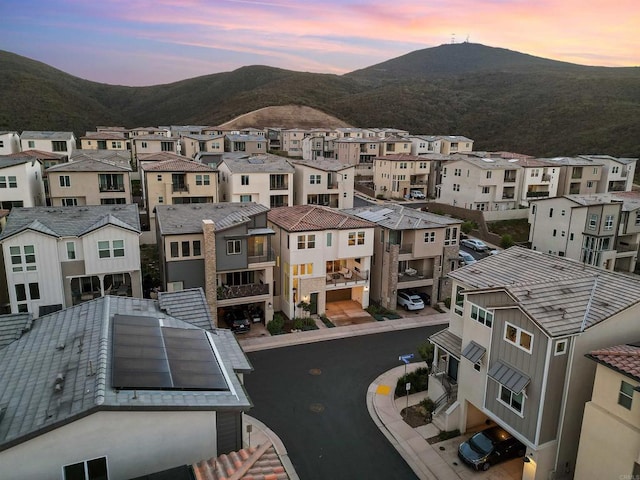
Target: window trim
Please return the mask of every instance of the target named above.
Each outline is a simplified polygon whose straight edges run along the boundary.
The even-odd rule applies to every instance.
[[[626,409],[630,410],[632,409],[633,399],[634,386],[631,384],[622,380],[620,386],[618,394],[618,404]],[[625,386],[628,386],[632,392],[630,394],[624,391]],[[628,400],[629,403],[628,406],[620,401],[623,399]]]
[[[493,324],[494,318],[494,312],[473,303],[469,302],[471,305],[471,310],[470,315],[471,319],[491,329]]]
[[[233,239],[231,240],[227,240],[226,247],[227,256],[228,255],[238,255],[242,254],[242,243],[240,239]]]
[[[505,321],[505,324],[503,334],[503,339],[508,343],[526,352],[531,354],[533,349],[534,337],[533,333],[515,325]],[[530,339],[529,349],[525,348],[521,343],[522,333],[529,335]],[[515,342],[508,338],[507,333],[509,327],[515,328],[516,332]]]
[[[558,356],[567,354],[568,344],[568,339],[563,339],[557,341],[554,347],[554,356]],[[560,351],[559,349],[562,345],[562,349]]]
[[[500,383],[499,385],[497,401],[504,406],[514,413],[524,419],[524,411],[526,396],[524,390],[518,394],[517,394]],[[514,396],[521,396],[521,411],[518,410],[511,404]],[[510,394],[510,399],[509,403],[505,402],[502,398],[503,389]]]

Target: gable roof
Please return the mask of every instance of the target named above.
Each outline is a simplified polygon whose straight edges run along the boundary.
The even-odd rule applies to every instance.
[[[585,356],[591,359],[640,383],[640,342],[635,343],[620,345],[599,349],[591,352]]]
[[[31,156],[26,155],[20,156],[14,155],[10,157],[8,156],[0,156],[0,169],[2,169],[24,164],[26,163],[30,163],[32,164],[36,162],[40,162],[40,160]]]
[[[80,157],[74,156],[72,161],[63,163],[49,167],[46,171],[48,172],[131,172],[132,170],[128,164],[121,162],[118,163],[104,159],[92,158],[84,155]]]
[[[262,154],[249,157],[234,157],[225,155],[222,161],[232,173],[294,173],[294,167],[290,164],[286,158],[270,154]]]
[[[76,161],[87,158],[110,162],[116,164],[125,164],[130,166],[131,158],[131,152],[128,150],[103,150],[81,149],[76,149],[70,156],[70,161]]]
[[[574,334],[591,327],[616,314],[640,303],[640,278],[593,267],[565,257],[559,257],[515,246],[449,273],[450,277],[470,287],[465,293],[474,294],[499,290],[508,292],[521,309],[527,313],[539,326],[551,336]]]
[[[295,165],[305,166],[311,168],[323,171],[330,172],[341,171],[347,169],[355,169],[355,165],[346,164],[335,159],[322,157],[319,157],[314,160],[292,160],[291,163]]]
[[[217,232],[235,226],[251,222],[253,216],[264,213],[270,210],[266,206],[252,202],[224,202],[222,203],[206,203],[192,204],[160,205],[156,206],[156,221],[161,235],[172,235],[202,233],[202,220],[213,220]]]
[[[373,223],[353,216],[331,208],[314,205],[297,205],[295,206],[274,208],[269,211],[268,215],[268,219],[289,232],[310,231],[331,230],[336,229],[341,230],[357,228],[372,228],[376,226]]]
[[[67,141],[72,140],[74,136],[73,132],[44,131],[23,131],[21,135],[21,140],[27,139],[36,140],[54,140]]]
[[[137,233],[141,231],[137,204],[128,204],[126,205],[103,205],[56,207],[34,207],[28,208],[16,207],[12,209],[0,238],[2,240],[29,229],[57,237],[78,237],[88,232],[109,224],[117,226]]]
[[[41,317],[33,323],[32,328],[19,339],[0,350],[0,404],[5,407],[5,414],[0,420],[0,451],[100,410],[122,410],[126,411],[147,410],[159,411],[168,410],[247,410],[251,404],[237,376],[232,373],[233,366],[223,353],[233,349],[242,352],[232,335],[220,334],[217,330],[206,335],[220,367],[226,373],[227,390],[117,390],[112,387],[112,320],[115,315],[161,319],[163,327],[196,331],[202,330],[182,320],[179,308],[171,315],[161,309],[158,301],[127,297],[106,296]]]
[[[262,479],[267,480],[287,480],[289,477],[271,442],[267,440],[266,442],[255,447],[250,447],[218,456],[205,461],[201,461],[192,465],[193,472],[196,480],[225,480],[229,479],[246,480]]]
[[[173,158],[159,161],[154,163],[144,163],[140,166],[144,171],[159,172],[215,172],[215,169],[207,165],[190,160],[179,158]]]
[[[33,319],[33,315],[30,313],[14,313],[10,314],[0,315],[0,349],[8,345],[22,336],[23,332],[27,331],[30,329]]]
[[[375,223],[381,227],[396,230],[412,230],[436,228],[442,228],[448,226],[462,223],[463,221],[443,216],[392,203],[386,203],[382,205],[374,205],[343,210],[344,212]]]
[[[16,157],[27,156],[35,158],[39,160],[63,160],[69,156],[65,153],[56,153],[43,151],[35,149],[29,149],[7,155],[6,157]]]

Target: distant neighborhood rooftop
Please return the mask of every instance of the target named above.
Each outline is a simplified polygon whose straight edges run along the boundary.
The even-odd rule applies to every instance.
[[[292,160],[292,163],[302,165],[320,170],[327,171],[327,172],[338,171],[355,167],[352,165],[346,164],[335,159],[322,157],[319,157],[314,160]]]
[[[224,156],[223,163],[228,167],[231,172],[236,173],[294,173],[294,169],[285,157],[269,154],[262,154],[249,157],[236,157]]]
[[[375,223],[381,227],[396,230],[407,230],[441,228],[453,225],[459,224],[463,221],[443,216],[392,203],[387,203],[383,205],[376,205],[364,207],[360,207],[344,210],[344,212]]]
[[[181,158],[173,158],[151,163],[144,163],[140,166],[144,171],[163,172],[215,172],[216,169],[204,164],[190,160]]]
[[[23,131],[20,137],[23,141],[24,139],[37,140],[61,140],[65,141],[69,140],[73,138],[73,132],[44,131]]]
[[[131,172],[132,170],[129,164],[121,161],[117,162],[84,156],[74,157],[73,161],[62,163],[52,166],[47,169],[47,172],[127,172]]]
[[[221,203],[209,203],[166,205],[156,206],[156,219],[161,235],[173,235],[202,233],[202,220],[213,220],[216,231],[222,230],[242,224],[251,222],[251,217],[269,211],[268,207],[252,202],[225,202]]]
[[[290,232],[303,231],[313,231],[339,229],[340,230],[358,228],[372,228],[376,226],[373,223],[353,216],[331,208],[314,205],[296,205],[298,206],[282,207],[271,209],[268,214],[268,220]]]

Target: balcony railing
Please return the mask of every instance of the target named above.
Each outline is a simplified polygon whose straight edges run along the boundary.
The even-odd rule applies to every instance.
[[[124,185],[99,185],[99,191],[102,192],[123,192],[126,190],[125,189]]]
[[[244,285],[230,286],[224,285],[217,288],[217,299],[221,300],[264,295],[269,293],[269,284],[248,284]]]
[[[271,182],[270,185],[270,190],[287,190],[288,188],[288,184],[285,182]]]
[[[416,269],[415,273],[411,272],[410,273],[402,272],[398,272],[398,282],[409,282],[426,279],[433,279],[433,271],[417,271]]]
[[[502,199],[514,199],[514,193],[504,193],[503,192]]]
[[[547,197],[549,196],[549,192],[547,191],[541,191],[535,192],[537,191],[530,191],[532,192],[527,192],[526,197],[527,198],[532,198]]]
[[[396,244],[386,243],[386,251],[389,252],[391,248],[392,245],[398,245],[399,247],[399,254],[411,254],[413,251],[413,245],[411,244],[401,244],[403,245]]]
[[[337,272],[331,273],[327,273],[326,284],[330,286],[354,284],[367,281],[369,277],[369,271],[357,272],[356,273],[353,269],[349,269],[351,275],[345,277],[344,273]]]
[[[512,183],[516,182],[516,176],[514,175],[505,175],[504,179],[504,183]]]
[[[173,193],[178,192],[187,192],[189,191],[189,187],[188,184],[172,184],[172,191]]]
[[[275,261],[275,254],[273,250],[272,249],[267,252],[267,253],[260,255],[252,255],[250,251],[248,258],[248,263],[262,263],[266,262]]]
[[[333,184],[328,184],[327,187],[329,189],[336,189],[338,188],[338,184],[336,183],[331,183]]]

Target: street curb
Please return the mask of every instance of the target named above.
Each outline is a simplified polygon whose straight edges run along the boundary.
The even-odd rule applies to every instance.
[[[252,424],[255,428],[263,433],[271,442],[287,473],[289,480],[299,480],[299,477],[288,455],[286,448],[280,438],[268,427],[263,423],[257,419],[248,415],[245,412],[244,417],[246,424]]]

